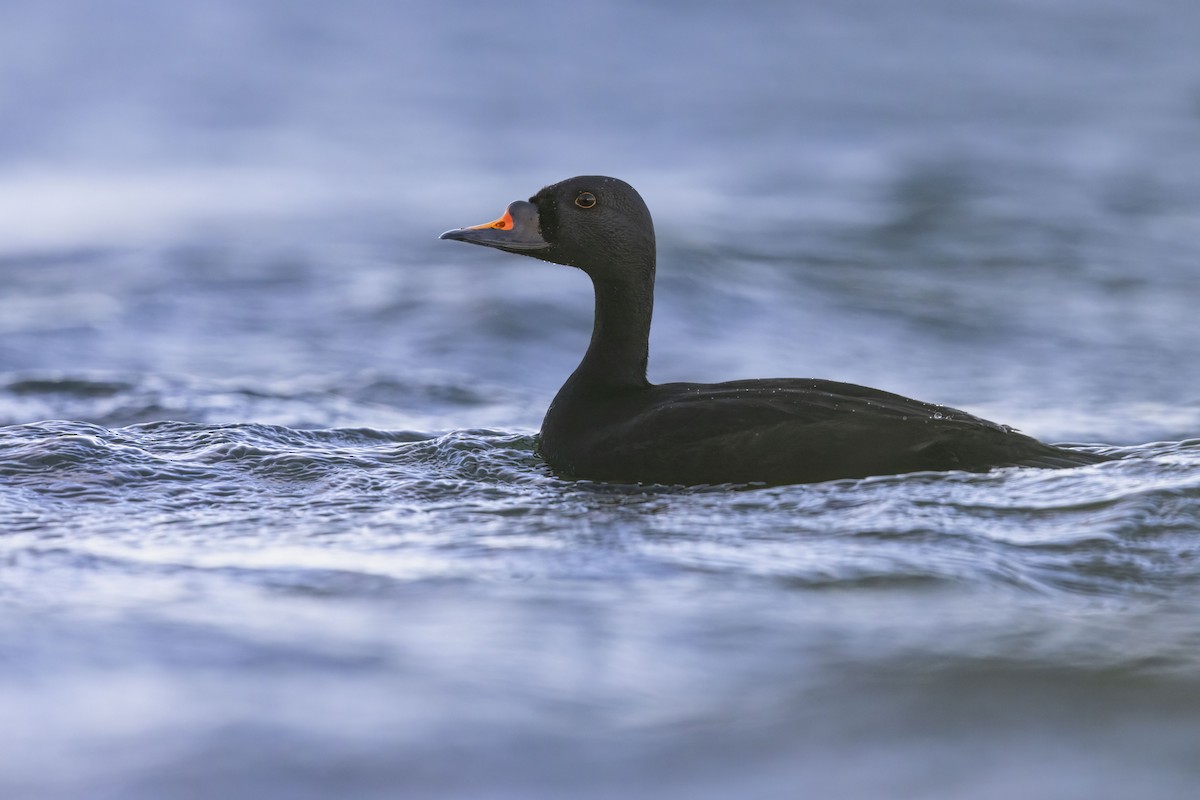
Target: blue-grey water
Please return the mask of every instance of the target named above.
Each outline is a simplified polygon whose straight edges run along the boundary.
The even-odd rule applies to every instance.
[[[409,798],[1195,798],[1200,783],[1200,6],[1189,0],[1026,0],[809,3],[486,2],[0,2],[0,797],[10,800]],[[770,489],[605,486],[556,480],[534,454],[540,416],[587,343],[592,302],[585,277],[567,268],[435,240],[443,229],[484,222],[547,183],[580,173],[616,174],[640,188],[656,218],[661,252],[650,378],[661,381],[804,375],[857,382],[967,409],[1046,439],[1103,445],[1123,459],[1076,470],[914,475]]]

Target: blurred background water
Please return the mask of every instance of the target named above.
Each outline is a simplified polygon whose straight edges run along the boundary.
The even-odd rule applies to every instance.
[[[373,798],[1194,797],[1200,781],[1200,313],[1200,6],[1183,0],[781,3],[475,3],[212,1],[200,4],[0,1],[0,737],[0,796],[7,798]],[[586,172],[618,175],[640,188],[657,220],[661,256],[650,374],[655,381],[807,375],[862,383],[973,411],[1050,440],[1107,443],[1126,459],[1085,469],[912,476],[757,490],[612,487],[556,481],[533,454],[541,414],[588,341],[592,300],[585,277],[565,268],[435,241],[441,230],[486,221],[547,183]]]

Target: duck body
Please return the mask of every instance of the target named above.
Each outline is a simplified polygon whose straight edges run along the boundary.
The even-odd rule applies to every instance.
[[[600,176],[580,176],[546,187],[528,201],[512,202],[502,217],[492,223],[445,232],[442,236],[581,268],[592,278],[596,302],[593,336],[583,360],[555,397],[542,424],[539,452],[551,469],[561,477],[613,482],[698,485],[736,483],[791,484],[914,472],[960,470],[979,472],[1010,466],[1062,468],[1109,460],[1093,453],[1045,444],[1014,430],[955,409],[857,385],[817,379],[755,379],[713,384],[679,383],[652,385],[646,377],[656,255],[653,227],[648,209],[635,190],[620,180]]]
[[[851,384],[812,379],[742,380],[716,384],[679,383],[613,388],[565,386],[552,403],[541,430],[540,454],[559,476],[605,481],[696,485],[730,483],[791,484],[926,471],[962,470],[980,473],[1003,466],[1068,467],[1100,461],[1092,454],[1046,445],[1026,435],[959,410]]]

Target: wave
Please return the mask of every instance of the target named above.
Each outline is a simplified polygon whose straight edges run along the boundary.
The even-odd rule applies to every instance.
[[[1003,470],[988,474],[926,473],[794,487],[640,487],[560,481],[551,475],[536,455],[536,438],[528,433],[481,429],[443,433],[352,428],[306,430],[274,425],[156,422],[113,428],[83,422],[51,421],[0,427],[0,518],[6,519],[9,547],[99,549],[143,562],[150,542],[181,564],[216,563],[295,571],[297,581],[325,559],[332,570],[347,559],[372,559],[372,572],[412,580],[414,555],[420,553],[432,575],[474,576],[513,569],[574,577],[638,573],[721,574],[808,590],[889,585],[965,584],[1033,593],[1116,598],[1168,596],[1183,586],[1200,586],[1200,439],[1121,449],[1122,460],[1071,470]]]

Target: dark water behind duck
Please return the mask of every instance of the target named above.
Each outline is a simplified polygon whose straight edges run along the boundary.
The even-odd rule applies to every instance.
[[[1195,797],[1200,771],[1200,62],[1200,6],[1189,2],[840,3],[531,5],[235,2],[88,4],[0,5],[0,796],[7,798],[358,798]],[[921,475],[764,490],[640,488],[561,483],[532,454],[541,413],[587,342],[592,298],[572,270],[435,241],[442,229],[484,221],[545,183],[576,173],[615,173],[640,187],[657,219],[662,253],[650,374],[658,380],[808,375],[854,381],[966,408],[1051,440],[1110,443],[1126,460],[1072,471]]]

